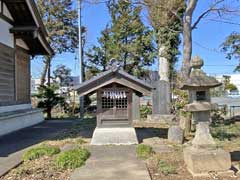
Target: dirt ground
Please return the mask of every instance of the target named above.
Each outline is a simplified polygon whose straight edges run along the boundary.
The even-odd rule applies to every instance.
[[[54,157],[51,158],[47,157],[42,157],[42,158],[35,160],[27,162],[25,162],[18,167],[9,172],[8,174],[1,178],[0,179],[1,180],[69,180],[70,178],[70,174],[73,172],[70,170],[66,170],[62,171],[58,169],[57,170],[53,164],[53,159]]]
[[[182,150],[177,150],[179,151],[175,151],[168,153],[158,153],[149,159],[147,161],[147,165],[149,169],[152,179],[153,180],[200,180],[211,180],[215,179],[220,180],[227,180],[240,179],[240,177],[234,176],[220,176],[214,173],[209,173],[209,176],[211,177],[205,177],[193,178],[191,174],[188,171],[185,164],[184,163],[183,157]],[[168,166],[173,166],[176,168],[176,172],[175,173],[166,175],[159,170],[158,164],[159,160],[161,160],[166,162],[170,165]]]
[[[176,146],[167,142],[167,127],[164,127],[156,125],[152,126],[150,127],[137,126],[136,130],[140,143],[145,142],[146,139],[150,139],[148,145],[156,146],[156,141],[152,141],[151,145],[151,138],[153,139],[157,137],[162,145],[167,147],[167,152],[157,152],[149,158],[146,162],[148,168],[151,176],[153,180],[190,180],[194,179],[199,180],[223,180],[240,179],[240,175],[231,177],[220,177],[212,172],[210,178],[193,178],[187,169],[184,163],[183,156],[183,146],[181,145]],[[70,175],[72,172],[72,170],[63,170],[56,169],[53,163],[54,157],[42,157],[40,159],[23,163],[18,167],[9,172],[8,174],[0,178],[0,180],[69,180]],[[62,148],[69,144],[79,144],[77,145],[89,144],[94,129],[96,125],[95,118],[91,119],[88,119],[80,122],[69,130],[65,132],[55,139],[55,140],[44,142],[50,145],[54,145]],[[232,125],[222,127],[225,133],[224,136],[228,133],[234,136],[230,136],[229,135],[230,139],[220,140],[216,139],[218,146],[230,152],[233,160],[233,165],[238,166],[240,161],[240,121]],[[159,166],[159,161],[163,161],[167,163],[169,167],[174,167],[175,169],[174,173],[165,174],[160,171]],[[218,135],[220,133],[215,133]]]

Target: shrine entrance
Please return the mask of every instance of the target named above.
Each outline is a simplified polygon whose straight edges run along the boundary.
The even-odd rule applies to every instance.
[[[115,84],[111,84],[107,87],[102,88],[97,91],[97,99],[99,103],[98,102],[97,111],[97,118],[98,124],[97,122],[98,127],[122,127],[131,126],[131,122],[132,120],[131,116],[132,112],[131,110],[132,102],[132,90],[123,86],[119,84],[113,83]]]

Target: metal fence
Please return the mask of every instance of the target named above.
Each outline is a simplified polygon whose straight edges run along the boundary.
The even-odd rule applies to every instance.
[[[224,97],[214,97],[213,99],[212,97],[212,102],[215,103],[217,103],[219,108],[221,108],[219,109],[225,108],[228,117],[239,116],[240,114],[240,98]]]

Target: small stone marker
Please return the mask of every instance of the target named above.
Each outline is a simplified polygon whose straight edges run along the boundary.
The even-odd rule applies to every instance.
[[[175,143],[182,144],[184,139],[184,132],[180,127],[175,125],[176,126],[171,126],[168,131],[168,140],[171,142]]]

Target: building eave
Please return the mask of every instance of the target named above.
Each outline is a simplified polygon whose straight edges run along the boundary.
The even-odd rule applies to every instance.
[[[20,34],[21,30],[23,33],[30,32],[34,33],[34,36],[30,37],[33,38],[32,41],[34,43],[39,43],[39,45],[33,45],[35,49],[36,47],[40,48],[37,51],[35,50],[32,51],[32,55],[44,55],[53,56],[54,52],[47,41],[47,36],[48,34],[38,10],[34,0],[4,0],[4,2],[7,6],[10,11],[12,16],[13,16],[14,21],[12,30],[10,32],[14,33],[18,33],[18,37],[22,38],[21,37],[21,32]],[[21,12],[23,16],[24,15],[25,16],[21,17]],[[20,7],[21,11],[18,11]],[[31,42],[30,44],[30,50],[31,48]]]

